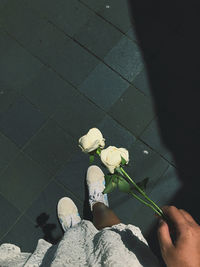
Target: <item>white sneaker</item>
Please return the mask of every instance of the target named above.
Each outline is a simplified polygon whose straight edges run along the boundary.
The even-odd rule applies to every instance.
[[[79,215],[77,207],[71,199],[67,197],[64,197],[60,199],[57,205],[57,211],[58,217],[64,231],[66,231],[81,221],[80,215]]]
[[[97,166],[93,165],[89,167],[87,171],[87,175],[86,179],[88,187],[89,195],[89,202],[91,210],[92,212],[92,208],[95,203],[100,202],[106,205],[107,207],[108,205],[109,207],[107,194],[104,194],[102,193],[105,188],[105,181],[104,174],[100,168]]]

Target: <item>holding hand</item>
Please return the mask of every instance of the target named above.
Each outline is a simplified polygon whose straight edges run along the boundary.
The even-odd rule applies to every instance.
[[[166,206],[162,208],[164,213],[168,220],[168,223],[161,219],[158,231],[158,237],[162,255],[167,267],[200,267],[200,227],[195,221],[190,214],[185,211],[181,209],[177,209],[176,207],[172,206]]]

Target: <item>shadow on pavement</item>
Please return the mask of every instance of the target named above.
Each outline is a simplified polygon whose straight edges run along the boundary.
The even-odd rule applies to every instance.
[[[171,201],[171,204],[188,211],[196,220],[200,222],[200,215],[199,206],[200,200],[199,187],[200,183],[199,170],[200,132],[200,46],[199,30],[200,20],[199,14],[200,4],[198,1],[194,1],[186,2],[178,0],[172,1],[143,1],[129,0],[131,17],[138,38],[145,62],[155,106],[162,140],[166,146],[173,154],[178,171],[178,175],[183,184],[182,188]],[[156,229],[152,229],[151,233],[149,233],[148,240],[155,253],[159,254],[156,238]]]

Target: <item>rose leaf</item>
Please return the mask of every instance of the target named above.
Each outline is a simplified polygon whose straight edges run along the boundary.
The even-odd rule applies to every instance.
[[[112,176],[113,175],[104,175],[105,179],[106,186],[110,183]]]
[[[131,188],[130,184],[124,179],[122,178],[118,180],[118,187],[120,191],[128,193],[130,192]]]
[[[117,186],[116,183],[115,183],[111,180],[110,182],[106,187],[103,192],[103,194],[111,193],[116,187]]]

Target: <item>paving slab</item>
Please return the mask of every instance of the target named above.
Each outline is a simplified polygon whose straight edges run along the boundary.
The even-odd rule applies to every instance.
[[[132,82],[134,79],[140,72],[144,67],[144,62],[142,56],[141,51],[138,45],[131,40],[124,36],[119,41],[110,51],[106,56],[104,59],[105,62],[117,72],[130,82]]]
[[[29,0],[25,1],[27,2],[29,6],[40,14],[41,17],[44,17],[53,23],[59,28],[67,34],[67,35],[72,36],[79,31],[80,28],[87,22],[89,18],[93,13],[87,8],[79,1],[75,0],[68,0],[70,1],[61,0],[58,2],[52,1],[54,0],[46,1],[48,0],[40,1],[38,0],[34,1]]]
[[[7,200],[1,195],[0,196],[0,210],[2,217],[1,215],[0,228],[0,240],[5,234],[5,233],[9,231],[9,230],[15,223],[17,219],[20,215],[20,211],[15,207]]]
[[[90,166],[89,161],[89,156],[80,151],[82,150],[79,147],[79,151],[73,154],[73,155],[62,167],[57,173],[55,177],[57,181],[58,181],[75,194],[78,199],[82,201],[85,200],[85,189],[84,184],[86,176],[87,168]],[[77,145],[78,147],[78,143],[77,141]]]
[[[34,224],[25,216],[22,216],[20,219],[5,236],[1,239],[1,243],[9,243],[14,244],[20,247],[21,251],[31,253],[29,252],[34,252],[35,249],[40,238],[43,238],[43,234],[42,231],[38,232],[38,230]]]
[[[79,29],[79,31],[72,37],[79,42],[93,53],[102,59],[105,57],[105,56],[119,40],[122,36],[123,36],[121,32],[104,20],[103,18],[99,17],[94,13],[89,17],[89,18],[86,24],[82,24],[84,25]]]
[[[84,81],[78,88],[79,90],[96,104],[100,107],[106,111],[108,111],[110,107],[114,104],[125,91],[129,86],[129,83],[124,80],[118,75],[103,63],[101,63],[97,65],[97,66],[88,76]]]
[[[152,200],[154,201],[161,207],[165,205],[169,205],[174,197],[182,187],[181,181],[179,180],[176,169],[173,166],[169,166],[167,170],[165,172],[160,178],[155,187],[149,195]],[[152,228],[156,225],[157,221],[157,219],[154,215],[154,213],[150,208],[146,207],[142,204],[140,204],[140,207],[136,212],[135,216],[133,216],[133,221],[135,224],[140,226],[145,235],[149,234]]]
[[[8,137],[20,148],[22,148],[26,143],[41,127],[46,120],[46,116],[42,113],[34,106],[23,97],[19,97],[15,103],[6,111],[0,115],[0,130]]]
[[[35,77],[25,86],[20,91],[42,112],[47,116],[52,115],[59,106],[64,106],[68,100],[76,93],[75,89],[68,83],[62,79],[54,72],[50,69],[44,66],[39,74]]]
[[[77,94],[68,99],[63,107],[59,107],[56,111],[52,117],[52,119],[56,121],[63,129],[77,140],[83,135],[91,128],[95,127],[96,124],[104,117],[105,113],[94,104],[90,101],[77,92]]]
[[[156,117],[144,131],[140,137],[140,138],[152,148],[169,161],[173,164],[175,164],[172,153],[169,151],[165,145],[162,140],[160,129],[158,123],[157,119]]]
[[[136,136],[139,136],[144,130],[152,120],[155,116],[154,111],[152,104],[152,103],[148,97],[143,94],[134,87],[130,86],[114,105],[110,108],[109,113],[112,117],[129,130]]]
[[[0,30],[0,55],[1,59],[0,66],[1,77],[1,81],[6,83],[15,89],[17,89],[26,84],[32,78],[38,73],[43,65],[35,58],[31,55],[13,39],[5,33]]]
[[[129,7],[128,0],[125,1],[121,0],[110,0],[108,1],[106,0],[100,1],[86,0],[82,0],[80,1],[91,8],[106,20],[117,27],[118,28],[123,32],[126,33],[131,24],[131,21],[129,13]]]
[[[64,163],[67,159],[68,160],[76,148],[75,143],[72,137],[65,132],[57,123],[49,119],[42,129],[38,132],[26,146],[23,151],[28,155],[34,160],[43,166],[45,169],[53,174],[55,174]]]
[[[0,152],[1,150],[0,157],[0,172],[2,172],[8,165],[17,155],[20,151],[18,147],[8,138],[1,133],[0,134]]]
[[[128,149],[133,145],[136,140],[136,137],[127,130],[113,119],[108,115],[106,115],[97,125],[97,127],[102,133],[105,139],[106,147],[110,146],[110,145],[118,147],[123,147],[127,149]]]
[[[51,175],[47,172],[38,164],[28,157],[21,152],[17,157],[1,175],[1,187],[0,191],[3,196],[17,208],[21,211],[24,211],[41,191],[46,184],[50,181]]]
[[[57,243],[63,235],[64,233],[57,216],[57,205],[59,200],[64,197],[69,197],[74,201],[78,208],[80,215],[82,215],[83,208],[81,202],[76,199],[75,196],[61,186],[53,180],[41,193],[36,200],[35,200],[27,211],[26,214],[31,220],[35,225],[38,225],[38,235],[42,231],[44,235],[44,239],[49,242],[53,243]]]

